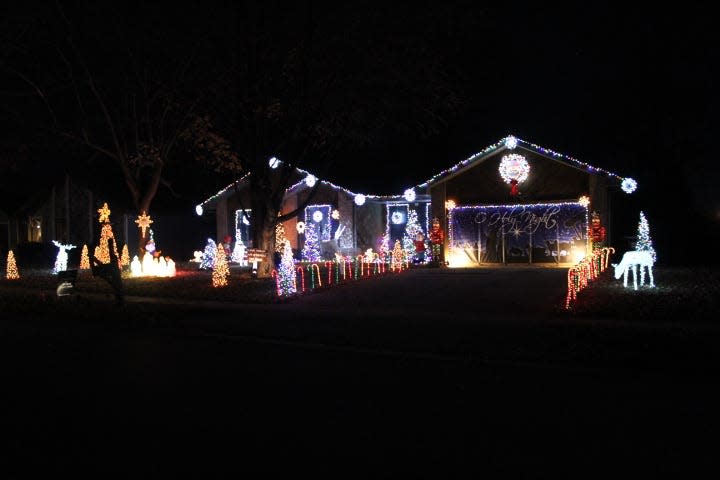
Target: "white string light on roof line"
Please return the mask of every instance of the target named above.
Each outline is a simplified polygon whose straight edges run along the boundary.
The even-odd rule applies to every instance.
[[[508,136],[478,152],[450,167],[440,172],[417,186],[422,188],[437,180],[462,168],[480,157],[487,155],[496,150],[504,147],[510,149],[520,146],[540,154],[568,161],[591,172],[602,173],[608,176],[623,180],[626,178],[604,169],[595,167],[577,159],[523,140],[513,136]]]
[[[426,181],[415,186],[421,188],[425,188],[431,183],[444,176],[464,167],[479,157],[487,155],[500,148],[513,149],[520,145],[527,149],[544,155],[562,159],[573,163],[591,172],[600,173],[622,180],[622,189],[627,193],[633,193],[637,188],[637,183],[633,178],[623,177],[604,169],[592,166],[573,157],[559,153],[510,135],[448,168],[443,170]],[[356,206],[362,206],[367,199],[386,200],[396,200],[404,197],[406,201],[412,202],[417,198],[412,196],[415,192],[414,188],[407,189],[403,195],[379,195],[359,194],[325,180],[318,180],[333,188],[344,192],[353,198]],[[204,201],[196,207],[196,214],[200,212],[205,204],[215,200],[240,181],[244,180],[249,174],[248,173]],[[318,179],[307,171],[296,167],[297,172],[306,176],[304,179],[289,187],[286,192],[295,188],[304,182],[307,186],[312,187]],[[282,162],[273,156],[269,161],[270,168],[275,168]]]

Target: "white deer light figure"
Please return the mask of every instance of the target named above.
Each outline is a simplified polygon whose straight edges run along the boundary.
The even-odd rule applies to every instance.
[[[57,274],[59,271],[63,271],[67,270],[67,265],[68,257],[67,250],[75,248],[77,246],[69,244],[65,245],[53,240],[52,243],[59,248],[58,254],[54,266],[53,273]]]
[[[644,285],[645,277],[645,267],[647,267],[650,282],[649,287],[655,287],[652,269],[654,263],[651,251],[627,251],[619,264],[613,264],[615,278],[618,279],[624,275],[624,287],[628,287],[628,271],[632,268],[634,285],[634,289],[638,290],[637,274],[638,276],[637,267],[640,266],[640,286]]]

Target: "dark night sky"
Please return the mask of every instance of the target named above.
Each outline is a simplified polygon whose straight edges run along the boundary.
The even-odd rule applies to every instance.
[[[718,104],[713,88],[718,55],[710,48],[713,25],[707,12],[686,8],[680,12],[668,9],[579,4],[571,8],[541,4],[530,7],[511,2],[503,6],[460,1],[439,7],[432,2],[403,2],[388,6],[378,2],[353,2],[351,6],[319,2],[314,9],[319,23],[347,15],[360,25],[358,31],[379,43],[399,36],[423,38],[425,25],[434,24],[433,43],[447,69],[447,79],[462,100],[460,106],[446,118],[446,124],[432,135],[408,133],[389,135],[364,148],[341,151],[327,179],[357,191],[373,193],[398,193],[511,133],[529,141],[639,180],[638,198],[656,217],[671,210],[675,197],[718,223],[720,208],[714,189],[718,171],[711,147],[713,112]],[[168,38],[177,39],[177,49],[186,49],[196,35],[223,44],[224,36],[233,37],[236,26],[223,17],[228,6],[202,4],[167,9],[161,4],[122,7],[125,15],[114,19],[113,29],[124,25],[157,30],[159,43]],[[209,179],[195,191],[188,186],[182,203],[190,205],[210,195],[227,181]],[[87,12],[84,21],[97,25],[107,21]],[[15,137],[5,131],[2,144],[10,145]],[[368,10],[382,17],[380,22],[371,15],[364,19]]]

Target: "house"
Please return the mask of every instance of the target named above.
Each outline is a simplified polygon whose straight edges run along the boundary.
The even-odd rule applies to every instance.
[[[289,188],[285,192],[282,211],[290,211],[305,201],[315,181],[321,182],[313,198],[297,217],[283,223],[285,234],[294,249],[299,250],[303,245],[302,226],[314,222],[324,244],[323,258],[332,258],[332,251],[355,255],[370,247],[377,252],[382,241],[391,245],[407,234],[409,222],[417,222],[426,237],[433,219],[437,218],[445,231],[444,256],[451,266],[468,266],[489,263],[573,262],[586,253],[589,246],[587,231],[591,212],[596,212],[602,224],[607,226],[607,244],[612,243],[611,220],[611,197],[618,191],[632,193],[636,187],[635,181],[512,136],[508,136],[423,182],[405,190],[402,194],[381,196],[354,192],[325,180],[319,180],[307,171],[296,168]],[[215,212],[218,238],[238,232],[244,242],[249,242],[253,214],[242,207],[249,204],[247,176],[197,205],[197,213]]]
[[[333,259],[335,251],[344,255],[352,255],[370,248],[377,250],[379,241],[387,227],[384,218],[389,206],[397,203],[402,196],[384,196],[359,194],[325,180],[319,179],[306,170],[295,167],[281,207],[281,212],[289,212],[306,203],[296,216],[282,223],[285,237],[290,242],[292,249],[298,251],[303,248],[305,240],[304,228],[312,224],[318,234],[322,256]],[[228,236],[241,239],[246,246],[252,248],[252,212],[250,208],[249,180],[247,175],[218,192],[196,206],[196,214],[215,214],[217,239],[222,239]],[[308,198],[315,186],[315,182],[319,182],[310,200]]]

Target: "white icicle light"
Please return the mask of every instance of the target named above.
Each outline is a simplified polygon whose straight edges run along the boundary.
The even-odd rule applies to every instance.
[[[413,202],[416,198],[416,194],[414,189],[410,188],[405,190],[403,195],[406,201],[411,202]]]
[[[634,192],[637,188],[637,182],[633,179],[629,177],[627,177],[623,179],[621,184],[621,188],[625,193],[630,194]]]
[[[354,201],[357,206],[361,206],[365,204],[366,199],[365,195],[361,194],[357,194],[354,198]]]
[[[306,185],[309,187],[313,187],[315,184],[317,180],[317,179],[314,175],[310,174],[306,176],[305,181]]]

